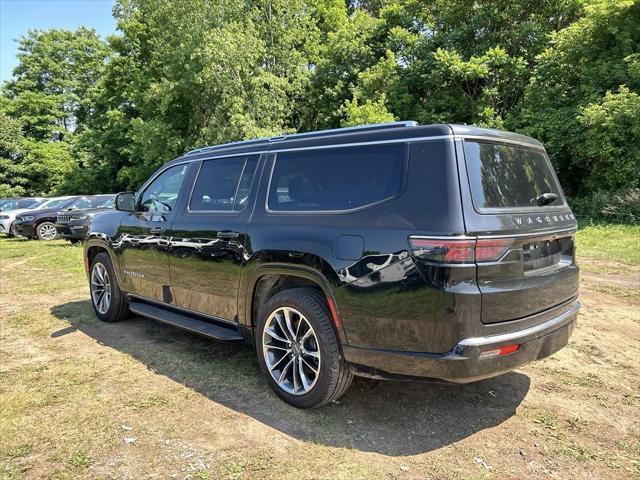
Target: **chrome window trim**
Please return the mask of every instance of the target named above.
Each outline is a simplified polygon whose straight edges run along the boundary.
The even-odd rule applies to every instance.
[[[205,157],[187,158],[192,155],[196,156],[198,152],[188,152],[181,157],[179,161],[172,162],[157,172],[144,183],[136,196],[136,206],[139,197],[156,178],[170,168],[180,165],[232,157],[283,153],[288,152],[374,145],[436,141],[446,140],[453,141],[463,139],[483,140],[491,142],[518,145],[546,152],[543,146],[532,143],[504,138],[476,135],[452,134],[423,137],[410,137],[373,141],[366,141],[347,143],[337,143],[322,145],[316,145],[304,147],[278,148],[269,148],[247,152],[232,152],[215,154]],[[268,194],[270,190],[273,171],[275,164],[274,160],[269,177],[268,189],[265,201],[265,208],[268,213],[285,215],[290,214],[336,214],[351,213],[375,206],[382,202],[393,200],[397,195],[374,203],[348,210],[295,211],[273,211],[268,206]],[[190,193],[187,211],[194,214],[201,213],[231,213],[235,211],[191,211],[190,204],[193,189]],[[276,146],[272,142],[267,147]],[[202,155],[208,152],[202,150]]]
[[[576,233],[578,227],[570,227],[568,228],[559,229],[533,232],[529,232],[506,234],[480,235],[476,237],[479,239],[507,238],[516,237],[520,238],[527,237],[538,237],[551,236],[561,234]]]
[[[430,235],[413,235],[409,236],[409,239],[424,239],[447,240],[469,240],[484,239],[507,238],[540,237],[552,236],[562,234],[573,234],[577,231],[577,227],[570,227],[568,228],[558,229],[552,230],[531,232],[484,235],[471,236],[465,235],[434,236]]]
[[[494,143],[504,143],[513,144],[529,148],[540,150],[546,152],[546,151],[543,145],[539,144],[522,141],[511,139],[496,137],[477,135],[455,135],[455,139],[462,139],[475,140],[488,141]]]
[[[305,147],[278,148],[264,149],[255,151],[236,153],[222,153],[204,158],[186,158],[186,153],[182,158],[184,159],[170,165],[173,166],[185,163],[246,155],[256,155],[285,152],[335,148],[369,145],[399,143],[406,143],[443,140],[471,139],[484,140],[496,143],[501,143],[514,144],[532,148],[544,151],[544,147],[533,143],[529,143],[510,139],[486,136],[460,135],[455,135],[443,135],[424,137],[411,137],[374,141],[368,141],[309,146]]]

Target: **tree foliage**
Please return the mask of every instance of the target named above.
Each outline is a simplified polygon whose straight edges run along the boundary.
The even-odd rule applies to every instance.
[[[103,42],[92,30],[31,32],[19,42],[19,64],[12,79],[3,86],[0,101],[0,194],[54,192],[80,193],[135,189],[162,163],[194,147],[290,132],[409,119],[422,123],[462,122],[525,132],[544,142],[569,194],[587,196],[597,190],[627,190],[640,187],[640,3],[634,0],[572,0],[507,2],[500,0],[391,0],[385,1],[285,0],[117,0],[114,12],[119,32]]]

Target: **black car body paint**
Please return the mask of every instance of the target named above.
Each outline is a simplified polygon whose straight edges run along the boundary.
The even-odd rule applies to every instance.
[[[566,344],[577,319],[578,268],[575,263],[573,237],[577,224],[551,169],[543,180],[557,189],[559,200],[549,205],[477,208],[464,145],[476,142],[512,147],[501,154],[518,158],[532,151],[550,165],[541,144],[527,137],[507,132],[455,125],[399,126],[330,131],[200,149],[166,164],[139,190],[138,203],[152,181],[173,167],[186,165],[180,190],[168,197],[172,209],[161,214],[144,211],[103,213],[92,220],[85,249],[87,263],[102,250],[110,255],[120,288],[132,298],[228,325],[238,325],[248,342],[253,342],[257,315],[265,299],[260,295],[281,285],[314,285],[335,309],[337,333],[342,354],[357,373],[377,377],[414,376],[464,382],[492,376],[553,353]],[[339,152],[345,164],[363,147],[400,145],[399,180],[391,186],[372,183],[374,192],[365,192],[371,203],[354,201],[354,209],[318,210],[323,190],[289,178],[287,190],[271,184],[277,158],[301,152]],[[236,208],[235,203],[211,202],[211,209],[193,210],[194,185],[206,161],[243,157],[246,165],[255,161],[253,177],[245,182],[246,202]],[[474,260],[432,261],[414,247],[421,241],[450,243],[429,252],[445,255],[453,240],[466,242],[472,254],[499,252],[503,257]],[[489,357],[490,352],[517,345],[512,354]],[[201,203],[208,205],[212,196],[198,193]],[[300,211],[288,211],[286,206],[296,204]],[[291,199],[295,187],[297,198]]]

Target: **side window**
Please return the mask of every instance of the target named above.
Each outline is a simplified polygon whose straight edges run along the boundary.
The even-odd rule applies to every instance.
[[[31,200],[22,200],[18,202],[18,208],[27,208],[36,203],[36,202],[37,201],[29,199]]]
[[[84,209],[91,208],[91,201],[90,197],[82,197],[71,203],[67,208],[67,209],[72,210]]]
[[[370,205],[392,197],[398,193],[401,187],[405,145],[401,144],[389,144],[282,153],[277,155],[271,179],[268,201],[268,208],[273,211],[343,211]]]
[[[209,160],[203,162],[194,187],[189,207],[193,211],[242,211],[247,204],[258,157],[254,156],[233,157]]]
[[[166,170],[152,181],[143,192],[139,202],[139,207],[141,211],[155,213],[167,213],[173,210],[188,167],[187,163],[182,165],[177,165]]]

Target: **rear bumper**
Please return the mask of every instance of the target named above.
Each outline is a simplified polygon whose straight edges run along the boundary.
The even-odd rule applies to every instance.
[[[572,307],[560,314],[540,324],[525,329],[489,336],[463,339],[448,352],[443,354],[360,348],[347,346],[343,348],[346,361],[350,363],[357,374],[382,378],[405,377],[423,377],[461,383],[471,382],[498,375],[514,369],[528,363],[551,355],[566,346],[576,324],[580,304],[576,301]],[[481,359],[479,353],[518,343],[519,348],[516,352],[501,356]]]

